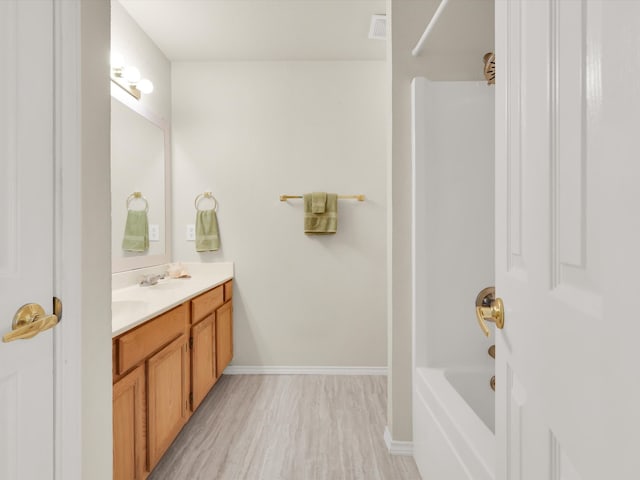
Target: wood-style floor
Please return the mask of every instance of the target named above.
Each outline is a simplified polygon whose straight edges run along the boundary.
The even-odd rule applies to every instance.
[[[420,478],[412,457],[393,456],[388,453],[383,438],[386,410],[386,378],[378,376],[269,375],[235,375],[222,377],[189,421],[150,476],[149,480],[416,480]]]

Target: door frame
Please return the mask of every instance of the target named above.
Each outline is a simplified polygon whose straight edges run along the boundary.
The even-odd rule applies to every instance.
[[[64,301],[64,313],[60,325],[54,331],[54,476],[55,480],[112,479],[111,370],[111,304],[110,195],[109,150],[110,132],[108,52],[110,40],[110,0],[86,2],[79,0],[52,0],[54,5],[54,176],[54,294]]]

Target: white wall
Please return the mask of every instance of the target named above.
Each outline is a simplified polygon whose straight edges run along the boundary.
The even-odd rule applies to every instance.
[[[235,261],[234,320],[235,350],[234,365],[345,366],[386,366],[385,254],[386,248],[386,83],[384,62],[247,62],[179,63],[173,64],[174,226],[174,258],[186,261]],[[338,233],[333,236],[305,236],[302,229],[303,215],[301,199],[280,203],[279,194],[300,194],[314,190],[367,195],[367,201],[340,200]],[[195,220],[194,196],[211,189],[219,202],[219,219],[222,247],[217,253],[196,254],[193,242],[185,242],[185,228]]]
[[[154,85],[154,90],[151,94],[141,95],[140,104],[165,120],[170,121],[171,117],[171,64],[164,54],[131,17],[117,0],[111,0],[111,51],[120,53],[125,58],[125,65],[134,65],[140,70],[142,77],[150,79]]]
[[[414,273],[415,281],[414,338],[416,366],[423,367],[470,365],[492,367],[494,362],[486,351],[494,341],[494,334],[488,339],[481,332],[476,321],[474,301],[479,290],[495,284],[494,261],[494,89],[483,82],[431,82],[423,78],[416,78],[413,85],[416,102],[414,109],[416,144],[414,151],[415,192],[414,219]]]

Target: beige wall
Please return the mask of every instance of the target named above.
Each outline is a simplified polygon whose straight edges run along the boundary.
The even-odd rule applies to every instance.
[[[82,229],[80,244],[81,262],[78,278],[81,302],[81,381],[82,385],[81,420],[82,452],[75,452],[81,459],[82,479],[107,480],[112,478],[112,448],[111,337],[110,294],[111,286],[110,249],[109,186],[110,116],[108,64],[109,40],[109,2],[105,0],[80,3],[81,26],[80,39],[81,43],[79,80],[80,90],[80,143],[81,165],[74,165],[64,172],[65,189],[79,189],[81,212],[72,205],[65,205],[63,222],[74,225],[70,231],[76,235]],[[71,107],[64,101],[59,113],[65,115],[77,113],[66,110]],[[62,269],[66,275],[75,275],[65,263]],[[74,255],[71,255],[71,264],[75,266]],[[75,140],[75,132],[67,134]],[[77,291],[68,293],[73,296],[78,295]],[[65,144],[64,148],[74,149]]]
[[[386,83],[384,62],[319,61],[315,62],[239,62],[173,63],[174,225],[174,258],[186,261],[235,261],[236,281],[234,295],[235,365],[306,366],[386,366],[385,233],[386,199]],[[314,190],[367,195],[367,202],[339,201],[339,232],[334,236],[304,236],[302,201],[279,202],[279,194],[300,194]],[[195,223],[194,197],[207,189],[213,191],[219,203],[219,219],[222,247],[217,253],[196,254],[193,242],[185,241],[186,225]]]
[[[388,363],[389,369],[387,422],[392,438],[396,441],[412,441],[411,396],[412,361],[411,290],[411,99],[410,83],[413,77],[420,76],[429,77],[435,68],[422,58],[411,57],[411,52],[439,3],[438,1],[388,0],[387,13],[390,19],[390,33],[387,45],[387,66],[391,84],[391,120],[388,174],[390,214],[388,220],[388,300]]]

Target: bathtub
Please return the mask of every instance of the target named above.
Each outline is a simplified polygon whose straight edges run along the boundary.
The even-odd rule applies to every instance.
[[[416,368],[414,375],[414,393],[413,404],[414,426],[414,457],[423,479],[470,480],[495,480],[494,394],[489,385],[489,381],[493,373],[490,369],[473,367],[440,369],[432,368]]]

